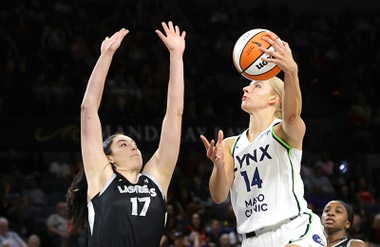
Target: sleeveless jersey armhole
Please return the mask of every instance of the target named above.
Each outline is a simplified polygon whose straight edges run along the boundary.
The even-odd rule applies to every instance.
[[[271,129],[272,136],[289,151],[292,150],[292,147],[283,140],[278,136],[276,134],[274,131],[275,126],[276,126],[281,122],[277,122],[279,123],[274,124]]]
[[[164,191],[161,185],[155,177],[149,173],[145,172],[140,173],[148,177],[156,184],[160,191],[163,199],[166,200],[165,197]]]
[[[230,152],[232,156],[233,157],[234,157],[235,149],[235,147],[237,143],[241,136],[241,134],[239,134],[233,143],[232,147],[231,148]]]

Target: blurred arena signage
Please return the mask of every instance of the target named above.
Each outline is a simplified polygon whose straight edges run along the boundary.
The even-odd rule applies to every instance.
[[[26,121],[19,119],[14,119],[11,121],[1,121],[0,127],[4,134],[0,142],[0,147],[4,148],[29,149],[34,148],[49,150],[79,150],[80,146],[80,123],[73,121],[63,121],[63,119],[44,119],[39,118]],[[161,126],[161,122],[156,124],[155,123],[143,124],[136,123],[132,124],[124,123],[107,123],[103,122],[103,132],[105,137],[118,132],[124,133],[134,139],[140,146],[144,145],[144,149],[156,148],[160,137]],[[182,129],[182,144],[186,144],[197,143],[202,146],[199,135],[203,134],[210,138],[217,138],[217,131],[221,128],[224,132],[225,136],[235,135],[241,133],[245,128],[235,124],[220,126],[206,125],[199,122],[189,125],[184,125]]]

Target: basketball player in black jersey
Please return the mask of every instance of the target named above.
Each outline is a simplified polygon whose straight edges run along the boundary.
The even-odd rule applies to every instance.
[[[158,148],[151,158],[145,165],[143,169],[143,161],[141,153],[134,140],[123,134],[114,134],[103,142],[102,137],[102,127],[98,114],[107,74],[114,54],[129,31],[122,29],[103,41],[101,47],[101,54],[91,74],[83,100],[81,108],[81,147],[84,169],[75,178],[67,193],[68,217],[72,223],[70,230],[74,233],[81,233],[84,229],[88,229],[88,246],[127,247],[150,247],[159,246],[165,223],[166,206],[165,199],[169,185],[179,154],[184,96],[183,54],[185,49],[185,33],[171,22],[161,24],[165,33],[158,30],[155,31],[170,53],[170,72],[168,85],[166,113],[163,120],[161,134]]]
[[[366,247],[367,245],[362,240],[358,239],[352,239],[347,237],[347,233],[352,225],[353,217],[353,212],[352,207],[348,204],[341,201],[338,200],[334,201],[330,201],[325,207],[323,211],[321,220],[324,227],[325,234],[327,239],[327,247]]]

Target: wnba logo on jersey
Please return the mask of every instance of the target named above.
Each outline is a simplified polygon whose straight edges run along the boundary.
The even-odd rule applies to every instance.
[[[323,246],[326,246],[321,237],[315,234],[316,235],[312,235],[314,236],[312,237],[314,241]]]
[[[155,188],[148,188],[148,186],[146,185],[142,186],[138,185],[132,186],[133,185],[129,186],[123,185],[125,186],[118,186],[119,192],[122,193],[132,193],[145,194],[149,193],[152,197],[155,197],[157,194],[155,190]]]

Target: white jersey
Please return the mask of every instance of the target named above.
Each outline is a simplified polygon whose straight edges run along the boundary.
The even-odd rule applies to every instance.
[[[234,180],[230,191],[231,201],[237,221],[237,232],[243,234],[279,224],[288,220],[304,212],[311,212],[307,207],[307,203],[304,197],[304,188],[300,173],[300,167],[302,151],[292,148],[277,136],[273,133],[273,127],[282,120],[276,118],[271,125],[256,138],[253,142],[249,142],[247,135],[247,130],[237,137],[232,152],[234,159]]]

